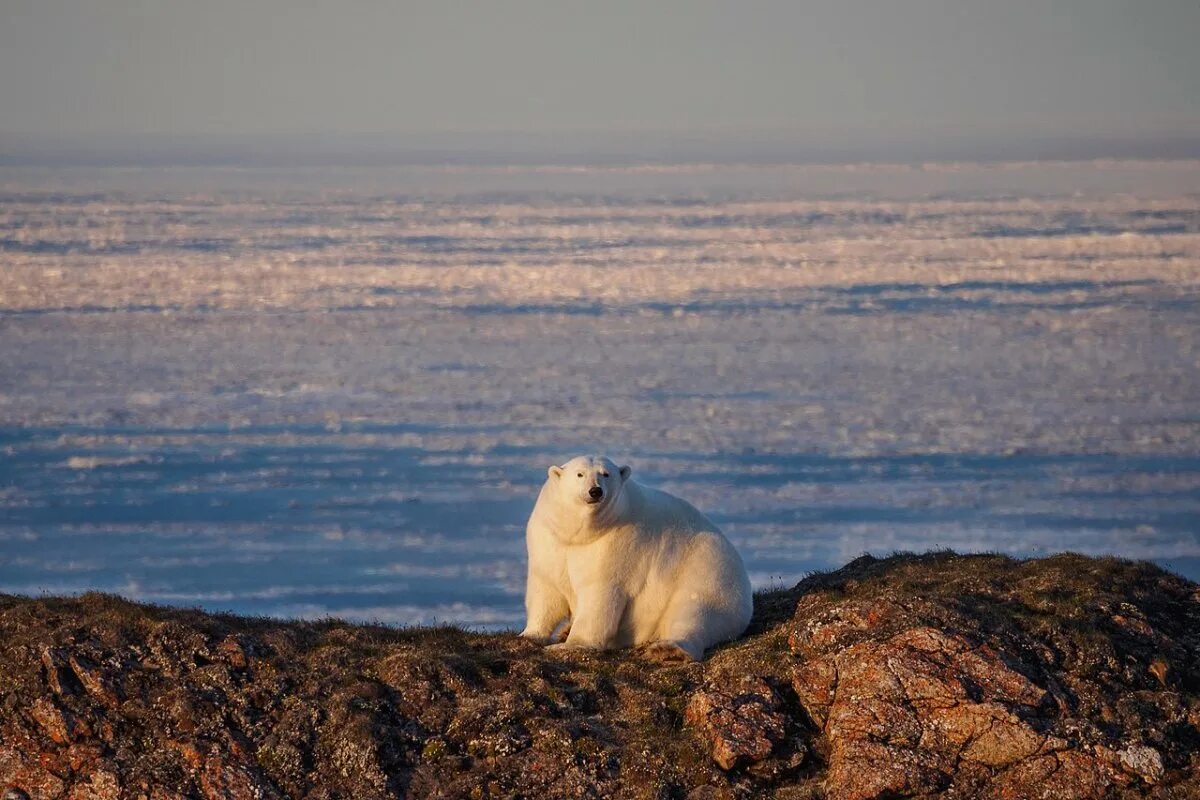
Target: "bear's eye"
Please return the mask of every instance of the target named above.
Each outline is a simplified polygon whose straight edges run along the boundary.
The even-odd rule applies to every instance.
[[[578,474],[577,472],[577,477],[581,478],[585,476],[582,474],[584,473],[580,472]]]
[[[605,472],[603,472],[601,473],[602,477],[609,477],[609,473]]]

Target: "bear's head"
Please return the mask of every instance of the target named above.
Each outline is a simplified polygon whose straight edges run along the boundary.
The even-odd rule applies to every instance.
[[[631,475],[631,468],[627,466],[618,466],[608,458],[599,456],[580,456],[572,459],[562,466],[554,465],[548,468],[548,480],[559,488],[557,494],[571,504],[577,504],[588,510],[597,511],[611,507],[620,495],[621,488]]]

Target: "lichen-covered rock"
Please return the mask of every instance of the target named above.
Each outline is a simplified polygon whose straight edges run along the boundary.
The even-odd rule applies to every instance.
[[[68,656],[69,666],[84,690],[106,706],[115,706],[119,704],[121,699],[117,685],[117,679],[112,675],[107,673],[86,654],[76,651],[71,651]]]
[[[42,762],[41,754],[36,746],[25,748],[0,745],[0,786],[5,786],[5,792],[15,790],[38,800],[56,800],[64,795],[67,787],[63,779]],[[5,737],[9,742],[16,738],[10,735]]]
[[[269,800],[278,797],[278,793],[262,778],[254,768],[214,753],[205,760],[200,775],[200,789],[205,800]]]
[[[771,686],[761,678],[747,677],[734,687],[725,688],[707,687],[696,692],[687,705],[685,715],[687,722],[699,730],[708,743],[714,761],[725,771],[747,763],[757,763],[767,758],[775,747],[784,740],[786,729],[786,718],[778,709],[778,702]]]
[[[224,638],[216,647],[217,654],[233,667],[239,669],[245,669],[249,664],[249,658],[245,647],[238,637],[231,635]]]
[[[68,695],[73,694],[80,688],[77,680],[67,665],[67,656],[60,648],[44,647],[41,652],[41,660],[46,676],[47,683],[54,693],[60,695]]]
[[[982,798],[1200,797],[1200,589],[1149,565],[1068,555],[1036,561],[944,554],[857,560],[841,570],[756,598],[757,615],[745,639],[716,649],[704,663],[657,664],[636,653],[550,653],[516,636],[472,634],[452,629],[399,630],[339,623],[272,622],[149,607],[95,594],[73,599],[0,597],[0,796],[9,800],[353,798],[553,797],[855,799],[911,797]]]
[[[79,727],[74,716],[58,707],[49,697],[39,697],[29,707],[29,716],[51,740],[60,745],[69,743],[77,734]]]
[[[979,649],[963,638],[922,625],[877,641],[864,641],[831,654],[832,669],[821,673],[837,682],[813,688],[814,680],[802,686],[801,699],[816,697],[818,706],[808,711],[811,718],[824,720],[824,729],[831,746],[828,781],[831,797],[852,799],[928,793],[948,784],[963,765],[1002,768],[1059,747],[1061,742],[1035,729],[1026,718],[1040,706],[1047,693],[986,649]]]
[[[1134,745],[1126,748],[1118,753],[1121,766],[1131,773],[1140,777],[1148,783],[1157,783],[1162,779],[1165,772],[1161,756],[1153,747]]]
[[[112,771],[101,769],[92,773],[72,786],[67,796],[68,800],[119,800],[121,789],[119,778]]]
[[[983,568],[993,561],[1010,568],[1014,563],[997,557],[945,557],[941,576],[928,569],[933,558],[902,563],[862,561],[854,578],[822,577],[798,605],[787,641],[797,660],[790,682],[811,723],[820,730],[827,755],[826,794],[834,800],[861,800],[949,793],[1004,797],[1095,797],[1131,787],[1120,770],[1154,784],[1168,772],[1156,749],[1132,746],[1112,755],[1122,733],[1112,725],[1124,717],[1131,732],[1146,724],[1154,737],[1171,738],[1174,762],[1189,781],[1187,749],[1198,741],[1177,727],[1186,715],[1178,693],[1165,691],[1168,660],[1185,668],[1194,691],[1200,658],[1197,640],[1186,628],[1200,610],[1187,601],[1187,584],[1145,567],[1129,568],[1150,579],[1135,588],[1101,584],[1096,566],[1112,564],[1071,557],[1023,563],[1000,579]],[[1075,575],[1062,570],[1069,560],[1082,570]]]

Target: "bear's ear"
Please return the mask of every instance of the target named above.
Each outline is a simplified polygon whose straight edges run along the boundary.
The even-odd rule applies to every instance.
[[[552,479],[557,479],[561,477],[562,473],[562,467],[555,465],[551,465],[548,469],[548,477]]]
[[[623,481],[628,479],[631,474],[631,467],[627,465],[619,467],[619,473]]]

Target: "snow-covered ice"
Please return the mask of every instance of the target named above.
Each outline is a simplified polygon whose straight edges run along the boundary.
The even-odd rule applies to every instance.
[[[0,592],[109,591],[148,601],[289,616],[517,626],[523,577],[522,527],[547,464],[584,451],[605,451],[709,512],[741,548],[757,586],[780,585],[864,553],[936,547],[1035,554],[1067,549],[1151,559],[1200,579],[1200,163],[1179,161],[993,165],[322,170],[176,169],[161,170],[0,169]]]

